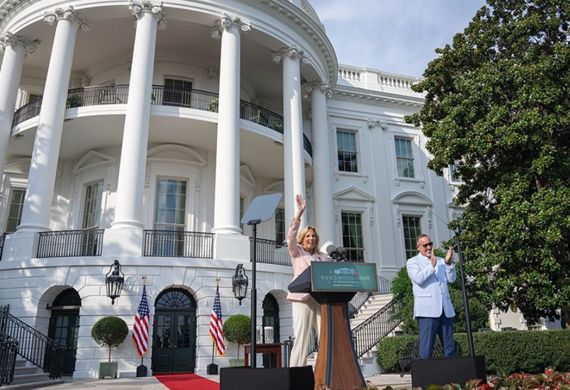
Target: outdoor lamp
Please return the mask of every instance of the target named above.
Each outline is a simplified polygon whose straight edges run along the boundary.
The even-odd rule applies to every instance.
[[[105,281],[107,293],[107,295],[112,301],[113,306],[114,304],[114,300],[120,296],[121,292],[124,282],[124,275],[121,271],[121,266],[118,260],[115,259],[113,264],[111,266],[109,271],[106,275]]]
[[[243,264],[238,264],[234,275],[232,278],[232,287],[235,298],[239,300],[239,304],[241,305],[242,301],[246,296],[248,284],[248,278],[246,274],[244,269]]]

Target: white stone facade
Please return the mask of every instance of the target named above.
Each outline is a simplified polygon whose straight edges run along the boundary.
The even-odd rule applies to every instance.
[[[404,227],[411,219],[438,244],[451,236],[446,223],[460,211],[451,206],[456,185],[447,174],[440,178],[427,169],[426,140],[420,130],[404,122],[403,117],[419,109],[423,98],[410,89],[416,78],[337,64],[334,50],[308,1],[269,0],[128,2],[111,0],[107,2],[38,0],[34,1],[0,0],[0,35],[4,49],[0,72],[0,231],[6,232],[16,214],[18,229],[6,235],[0,267],[0,305],[10,304],[10,312],[47,334],[51,315],[48,308],[62,291],[72,287],[81,298],[74,378],[97,377],[98,363],[105,360],[108,353],[90,338],[91,326],[104,315],[118,315],[131,326],[141,296],[142,276],[146,276],[152,315],[157,296],[168,289],[185,289],[196,303],[195,372],[204,373],[211,360],[212,344],[207,332],[218,277],[224,318],[251,310],[247,297],[241,307],[233,297],[230,280],[238,263],[243,263],[251,278],[249,227],[240,225],[240,214],[256,196],[274,192],[284,193],[282,218],[286,229],[294,211],[293,198],[297,192],[308,198],[307,222],[318,226],[322,241],[343,245],[343,215],[357,216],[361,231],[356,252],[368,262],[376,263],[380,276],[391,280],[406,261]],[[143,230],[161,230],[159,185],[169,180],[184,189],[174,211],[182,215],[166,222],[182,231],[213,233],[212,253],[206,257],[145,255]],[[292,270],[286,263],[286,250],[273,246],[267,260],[258,263],[258,324],[263,317],[262,299],[270,293],[279,304],[279,334],[282,341],[292,334],[291,308],[285,297]],[[65,232],[95,227],[104,230],[97,255],[69,255],[65,248],[39,257],[40,232]],[[114,259],[119,259],[126,279],[122,294],[113,307],[106,295],[104,279]],[[133,376],[140,361],[130,338],[113,354],[122,376]],[[337,133],[339,129],[355,142],[348,158],[354,171],[339,170]],[[276,241],[276,220],[260,224],[259,237]],[[397,166],[396,142],[402,142],[408,171],[403,176]],[[230,344],[226,356],[215,361],[223,367],[236,355],[236,346]],[[151,368],[152,342],[144,363]],[[98,206],[90,210],[87,198]]]

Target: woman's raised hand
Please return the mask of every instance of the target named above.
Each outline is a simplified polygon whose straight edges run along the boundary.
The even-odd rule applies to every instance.
[[[295,197],[296,207],[296,212],[295,219],[300,220],[301,217],[305,210],[306,206],[306,202],[301,195],[297,194]]]

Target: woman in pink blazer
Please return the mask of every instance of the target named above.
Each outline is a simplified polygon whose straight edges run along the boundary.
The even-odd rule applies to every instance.
[[[307,293],[289,293],[287,297],[292,303],[293,327],[294,335],[295,339],[291,353],[290,362],[291,367],[306,365],[311,333],[311,329],[316,328],[317,334],[320,332],[320,305]],[[315,226],[306,226],[299,232],[301,219],[306,207],[306,202],[301,195],[296,195],[295,199],[296,203],[296,212],[288,232],[287,242],[293,268],[293,279],[297,278],[306,268],[310,266],[312,261],[327,261],[326,255],[319,252],[319,238]]]

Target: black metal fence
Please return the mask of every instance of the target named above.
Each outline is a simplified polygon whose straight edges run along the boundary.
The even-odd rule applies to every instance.
[[[284,256],[280,253],[276,253],[277,246],[276,241],[267,239],[257,238],[256,241],[256,262],[261,263],[273,264],[278,265],[290,265],[290,259],[288,255]],[[250,255],[253,256],[253,239],[254,238],[250,237],[250,249],[251,247]]]
[[[0,309],[0,334],[18,341],[18,346],[17,354],[39,368],[48,373],[50,378],[60,378],[62,375],[64,359],[64,346],[43,334],[9,313],[9,306],[2,306]]]
[[[82,256],[101,256],[102,252],[104,229],[86,229],[84,230],[53,231],[39,232],[39,238],[37,256],[39,258],[61,257]]]
[[[0,333],[0,386],[9,384],[13,381],[15,369],[15,366],[18,348],[18,341],[9,336]]]
[[[205,258],[213,258],[213,251],[214,237],[213,233],[182,231],[158,230],[144,230],[143,243],[143,256],[170,257]]]
[[[7,234],[5,233],[4,233],[0,235],[0,262],[2,259],[3,250],[4,246],[5,238]]]
[[[174,106],[214,112],[218,112],[219,102],[219,95],[212,92],[194,89],[188,89],[153,85],[151,96],[151,105]],[[126,104],[128,100],[129,85],[108,85],[106,86],[92,86],[68,90],[66,108],[71,108],[112,104]],[[240,118],[269,128],[283,134],[283,117],[280,115],[260,106],[241,100],[240,105]],[[12,125],[13,127],[29,119],[39,115],[43,99],[40,98],[21,107],[15,112]],[[308,138],[303,134],[304,149],[312,156],[312,145]]]
[[[397,299],[394,299],[370,317],[352,330],[355,341],[355,349],[357,357],[361,357],[367,352],[377,345],[380,339],[385,337],[393,331],[400,323],[401,319],[397,318],[395,314],[397,308],[400,303]]]

